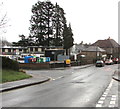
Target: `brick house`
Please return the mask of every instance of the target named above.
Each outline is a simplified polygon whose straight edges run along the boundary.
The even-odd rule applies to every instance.
[[[118,57],[119,55],[119,50],[120,46],[113,38],[112,40],[109,36],[109,38],[104,40],[99,40],[92,44],[94,46],[99,46],[99,47],[104,49],[105,51],[106,49],[106,53],[108,57],[112,56],[113,57]]]
[[[84,60],[86,60],[88,64],[89,63],[92,63],[99,58],[102,58],[104,54],[105,56],[106,52],[104,49],[103,49],[97,46],[89,46],[89,47],[85,49],[79,54],[78,55],[78,59],[81,60],[81,56],[84,55],[85,56]],[[89,61],[89,62],[88,63],[88,61]]]

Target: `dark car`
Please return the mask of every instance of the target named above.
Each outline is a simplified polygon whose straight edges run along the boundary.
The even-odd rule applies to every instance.
[[[97,60],[96,63],[96,67],[103,67],[104,66],[104,62],[101,60]]]

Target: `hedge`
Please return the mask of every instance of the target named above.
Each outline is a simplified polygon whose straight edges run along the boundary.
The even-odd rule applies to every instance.
[[[1,58],[2,58],[2,69],[9,69],[17,71],[19,71],[19,63],[17,61],[7,58],[8,57],[0,57]]]

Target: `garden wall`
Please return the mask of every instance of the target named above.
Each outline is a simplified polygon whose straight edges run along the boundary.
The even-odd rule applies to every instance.
[[[45,62],[47,63],[20,63],[19,65],[20,69],[27,69],[36,70],[45,69],[49,69],[50,67],[49,63]]]

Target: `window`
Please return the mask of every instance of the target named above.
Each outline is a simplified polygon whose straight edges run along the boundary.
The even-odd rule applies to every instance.
[[[46,50],[44,49],[46,48],[42,48],[42,51]]]
[[[11,49],[8,49],[8,52],[11,52]]]
[[[38,51],[38,48],[35,48],[35,51]]]
[[[19,49],[19,51],[22,51],[22,49]]]
[[[5,52],[5,49],[3,47],[2,52]]]
[[[30,48],[30,51],[33,51],[33,48]]]

